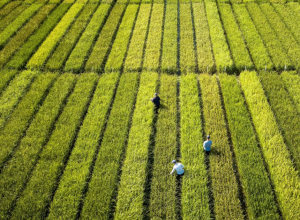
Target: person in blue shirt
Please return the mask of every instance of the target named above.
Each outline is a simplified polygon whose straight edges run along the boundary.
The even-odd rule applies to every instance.
[[[212,141],[210,139],[210,135],[207,135],[207,139],[208,140],[204,141],[203,146],[204,150],[208,153],[210,152],[212,144]]]
[[[174,165],[172,170],[170,174],[171,175],[173,174],[176,169],[176,171],[178,176],[183,176],[184,174],[184,168],[183,170],[184,166],[183,165],[175,160],[172,161],[172,162]]]
[[[154,95],[154,98],[149,99],[154,103],[154,104],[157,110],[160,106],[160,98],[157,94],[156,92]]]

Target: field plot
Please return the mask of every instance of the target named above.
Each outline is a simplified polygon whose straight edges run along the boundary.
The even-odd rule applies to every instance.
[[[133,219],[208,220],[300,220],[300,24],[300,3],[281,0],[89,0],[0,0],[0,219],[106,219],[129,220]],[[184,165],[184,176],[169,175],[173,167],[172,160],[176,160]],[[203,145],[207,135],[211,135],[212,147],[210,152],[205,152]],[[151,100],[156,92],[160,98],[160,107],[156,108]]]

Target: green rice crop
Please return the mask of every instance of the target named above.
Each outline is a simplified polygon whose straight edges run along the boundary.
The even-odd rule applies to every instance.
[[[186,73],[191,72],[195,72],[196,64],[194,45],[194,33],[192,20],[191,5],[190,3],[186,4],[180,4],[180,66],[181,72]]]
[[[82,74],[79,79],[72,94],[67,103],[55,126],[52,136],[40,155],[40,157],[30,179],[27,184],[27,186],[21,194],[12,213],[12,219],[18,219],[23,218],[28,219],[39,218],[45,218],[46,210],[52,197],[59,177],[63,171],[64,165],[65,164],[76,136],[77,131],[81,123],[94,89],[98,76],[95,74]],[[33,201],[32,198],[36,198]]]
[[[3,127],[6,121],[10,116],[15,107],[26,92],[27,90],[30,86],[32,82],[38,74],[38,72],[32,71],[24,71],[11,81],[9,85],[6,89],[2,94],[0,98],[0,129]]]
[[[124,15],[115,40],[112,46],[112,48],[105,66],[105,71],[116,71],[121,70],[129,42],[131,34],[139,7],[139,5],[133,4],[132,5],[128,5],[126,11]]]
[[[251,56],[255,65],[256,69],[261,70],[266,69],[264,70],[269,70],[273,69],[273,65],[270,57],[262,39],[253,22],[248,12],[245,4],[233,4],[232,6],[237,20],[245,41],[249,50]]]
[[[248,3],[246,5],[249,12],[255,25],[261,36],[270,55],[274,65],[277,70],[281,70],[285,68],[285,64],[288,68],[292,68],[293,64],[290,60],[283,46],[274,32],[267,20],[267,19],[261,10],[258,4],[254,3]]]
[[[26,42],[15,54],[7,64],[6,67],[12,68],[19,69],[24,66],[26,62],[31,56],[35,51],[37,48],[44,40],[57,23],[69,8],[72,5],[68,4],[60,4],[48,17],[43,23],[36,31]]]
[[[77,3],[72,5],[72,6],[57,25],[42,44],[41,45],[37,51],[31,58],[25,67],[30,68],[42,68],[45,62],[52,52],[59,41],[65,33],[67,29],[71,24],[77,15],[82,9],[84,5],[82,4],[77,4]]]
[[[129,134],[128,143],[125,160],[123,164],[121,177],[116,206],[115,219],[142,219],[145,209],[143,204],[145,199],[144,190],[145,192],[145,185],[147,181],[149,146],[151,143],[150,137],[152,133],[152,130],[154,114],[153,103],[149,100],[149,96],[155,93],[155,90],[157,86],[158,74],[154,72],[143,72],[141,75],[139,90],[137,95],[137,99],[133,116],[131,129]]]
[[[198,68],[200,72],[213,72],[215,68],[215,66],[210,36],[208,23],[205,10],[205,6],[203,2],[199,3],[193,3],[193,8],[194,22],[195,30],[196,42],[197,54]]]
[[[1,19],[7,15],[11,12],[23,2],[20,1],[13,1],[9,3],[4,6],[0,11],[0,19]]]
[[[28,21],[36,12],[41,6],[42,8],[42,4],[33,4],[29,7],[22,13],[9,25],[0,33],[0,48],[2,48],[9,39],[22,27],[24,23]]]
[[[160,61],[161,46],[162,36],[162,29],[164,13],[164,4],[153,4],[151,19],[149,29],[146,46],[144,60],[143,68],[149,70],[158,70]]]
[[[177,10],[178,10],[177,4],[167,4],[166,7],[164,28],[163,41],[162,56],[161,67],[164,72],[176,72],[177,70],[177,40],[178,36],[177,31],[178,19],[177,14],[178,14]]]
[[[99,141],[104,128],[108,112],[110,107],[117,82],[119,78],[119,73],[113,73],[111,74],[105,74],[101,76],[86,116],[77,137],[76,143],[72,151],[66,167],[60,181],[59,187],[57,189],[50,207],[50,212],[47,219],[74,219],[78,211],[79,204],[81,203],[82,193],[87,185],[87,180],[89,176],[93,160],[97,151]]]
[[[129,129],[133,107],[136,98],[139,74],[137,73],[123,73],[121,77],[114,102],[110,114],[102,142],[98,153],[90,183],[89,184],[87,195],[85,199],[81,216],[84,219],[109,219],[111,209],[110,205],[115,194],[118,183],[118,176],[123,155],[125,151],[125,145]]]
[[[176,219],[176,196],[175,198],[177,184],[176,179],[176,171],[173,175],[169,175],[173,167],[172,160],[176,159],[177,147],[177,76],[165,74],[161,74],[160,79],[159,95],[161,99],[161,105],[158,111],[158,116],[156,128],[156,133],[154,151],[149,153],[154,154],[154,160],[151,169],[152,175],[149,214],[150,219]]]
[[[78,72],[84,67],[84,63],[89,51],[93,44],[93,43],[97,36],[104,23],[106,17],[111,7],[111,5],[107,4],[101,4],[96,11],[93,16],[85,30],[79,40],[67,61],[64,69],[65,71],[69,71],[73,69],[74,71]]]
[[[245,96],[246,101],[249,107],[255,129],[256,129],[262,150],[270,175],[281,211],[284,219],[300,219],[300,180],[297,172],[293,166],[288,150],[281,135],[273,113],[265,95],[263,89],[256,72],[246,72],[248,71],[241,73],[240,78],[241,83]]]
[[[220,3],[219,6],[219,10],[227,37],[228,43],[231,50],[232,56],[234,61],[234,65],[237,70],[240,71],[244,69],[248,69],[252,70],[254,67],[249,54],[242,35],[239,29],[239,27],[236,21],[230,4],[226,4]]]
[[[142,4],[140,7],[139,13],[136,22],[133,32],[132,38],[128,49],[126,58],[124,66],[125,70],[129,71],[140,71],[141,69],[143,55],[143,51],[145,43],[148,26],[149,20],[150,19],[151,5],[149,4]]]
[[[12,0],[2,0],[0,3],[0,8],[4,7],[5,5],[11,1]]]
[[[40,74],[32,84],[27,92],[19,103],[16,108],[7,121],[5,126],[0,132],[0,140],[1,144],[0,155],[0,166],[4,164],[8,157],[12,154],[14,150],[21,138],[38,108],[53,81],[57,78],[57,74],[49,74]]]
[[[1,32],[8,26],[17,18],[18,18],[19,15],[29,7],[29,5],[23,4],[22,4],[16,8],[8,15],[2,19],[1,18],[0,27],[0,32]]]
[[[225,35],[222,26],[218,12],[217,4],[215,2],[211,2],[207,0],[205,3],[206,7],[207,18],[209,26],[211,40],[213,48],[213,51],[216,63],[216,67],[218,72],[228,72],[232,71],[233,67],[233,62],[231,58],[230,52],[227,44]]]
[[[14,53],[14,52],[18,50],[31,35],[40,25],[54,8],[56,5],[49,4],[44,6],[39,10],[35,16],[31,18],[27,24],[21,29],[16,34],[5,46],[0,52],[0,66],[3,66],[9,59]]]
[[[76,43],[80,37],[90,19],[97,7],[97,4],[87,4],[81,12],[80,14],[70,29],[63,38],[47,62],[45,66],[46,68],[51,70],[54,69],[56,70],[61,69],[64,63],[67,59],[72,50],[76,44]]]
[[[17,75],[18,71],[16,70],[11,70],[3,69],[1,70],[0,71],[0,95],[1,95],[3,91],[4,91],[11,80]]]
[[[0,218],[6,218],[6,213],[8,212],[24,186],[31,175],[31,171],[34,167],[39,157],[39,155],[51,134],[52,126],[53,128],[55,122],[64,106],[64,103],[73,88],[77,78],[77,76],[66,73],[58,78],[50,90],[48,95],[39,110],[27,131],[25,136],[21,141],[11,160],[6,163],[0,175],[0,194],[1,198],[0,205]]]
[[[181,120],[181,148],[182,162],[185,167],[185,174],[182,183],[182,196],[181,200],[182,210],[182,219],[210,219],[209,199],[207,186],[208,182],[207,172],[206,170],[204,153],[202,149],[202,136],[203,132],[202,127],[201,113],[198,87],[197,74],[189,74],[181,77],[180,86],[180,98]]]
[[[125,10],[126,6],[122,4],[116,4],[111,11],[109,16],[96,42],[89,58],[86,64],[85,69],[87,71],[92,71],[94,70],[99,72],[103,67],[103,63],[108,53],[112,46],[113,42],[113,37],[116,32],[117,32],[118,28],[118,26]]]
[[[237,182],[233,167],[233,160],[228,141],[227,131],[225,121],[224,113],[222,107],[216,75],[210,77],[207,73],[200,75],[200,85],[201,89],[205,126],[205,135],[210,135],[213,143],[209,158],[210,173],[212,184],[212,189],[214,200],[214,211],[216,219],[243,219],[243,215],[239,198],[238,197],[238,189]]]
[[[225,108],[227,115],[230,131],[239,172],[244,194],[245,194],[245,200],[247,208],[247,212],[249,219],[280,219],[270,181],[264,165],[264,161],[257,143],[254,129],[251,123],[251,119],[249,114],[237,80],[235,76],[231,76],[224,74],[220,74],[220,83],[224,100]]]

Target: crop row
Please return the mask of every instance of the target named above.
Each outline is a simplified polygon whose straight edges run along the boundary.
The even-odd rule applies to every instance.
[[[7,88],[7,86],[12,79],[18,74],[18,71],[16,70],[10,70],[2,69],[4,70],[0,70],[0,95],[1,95],[3,91]]]
[[[151,188],[149,212],[149,218],[166,219],[176,219],[176,192],[177,184],[175,175],[177,175],[176,172],[171,176],[169,175],[173,167],[172,160],[176,159],[177,153],[177,76],[164,74],[161,74],[160,79],[160,84],[159,93],[163,100],[158,111],[158,115],[156,129],[155,143],[153,155],[153,164],[151,167],[152,176],[151,183]]]
[[[260,149],[256,140],[255,132],[252,126],[250,117],[236,77],[223,74],[220,77],[220,81],[229,127],[235,153],[241,181],[246,202],[247,212],[249,219],[279,219],[277,208],[272,190],[271,184],[267,173],[264,164]]]
[[[200,85],[202,94],[202,98],[205,126],[205,134],[211,136],[213,141],[213,147],[209,156],[210,173],[214,200],[214,211],[216,219],[242,219],[243,215],[239,198],[238,197],[238,187],[236,177],[233,168],[233,160],[228,140],[224,114],[222,107],[216,76],[202,75],[200,77]]]
[[[9,14],[2,19],[1,18],[0,26],[0,30],[1,32],[8,26],[21,14],[22,14],[22,12],[26,10],[29,6],[25,4],[22,4],[16,8]]]
[[[1,19],[7,15],[17,7],[21,4],[21,1],[13,1],[8,4],[6,4],[2,9],[1,6],[0,7],[1,8],[0,13],[0,19]]]
[[[294,167],[288,150],[281,135],[275,119],[275,117],[264,93],[263,89],[256,72],[246,72],[241,73],[240,79],[243,91],[244,91],[246,101],[249,107],[253,122],[259,138],[261,148],[266,162],[278,201],[282,214],[285,219],[300,219],[300,204],[299,200],[300,196],[300,180],[297,172]]]
[[[59,77],[54,84],[40,109],[26,132],[25,136],[20,143],[11,160],[6,163],[1,173],[0,184],[0,192],[1,198],[0,207],[0,217],[4,219],[7,213],[11,208],[14,202],[31,175],[31,171],[34,167],[41,151],[46,143],[51,134],[51,130],[62,109],[69,94],[72,90],[78,76],[66,73]]]
[[[58,179],[64,169],[65,163],[69,155],[78,130],[90,99],[93,93],[96,82],[99,77],[95,74],[82,74],[80,77],[72,94],[68,100],[67,104],[59,118],[56,124],[52,135],[47,144],[44,148],[36,165],[33,171],[25,189],[21,194],[12,213],[12,218],[18,219],[21,218],[44,218],[47,212],[47,208],[50,202],[57,184]],[[34,196],[35,200],[31,200]]]
[[[205,163],[205,154],[202,148],[202,143],[203,129],[202,125],[200,104],[198,87],[197,74],[189,74],[181,77],[180,86],[180,104],[181,126],[180,124],[181,132],[181,160],[186,168],[184,177],[182,183],[182,195],[181,199],[182,211],[182,219],[210,219],[209,199],[208,186],[208,178]]]
[[[50,211],[48,219],[56,219],[60,218],[67,219],[74,219],[78,213],[78,208],[81,203],[82,194],[87,186],[91,168],[98,149],[99,141],[104,130],[105,124],[117,82],[119,78],[119,73],[113,73],[111,74],[105,74],[101,76],[86,116],[77,137],[76,143],[72,151],[66,167],[57,189],[50,207]]]
[[[85,60],[99,31],[102,27],[106,17],[111,7],[111,5],[107,4],[101,4],[93,15],[90,22],[89,23],[84,32],[80,38],[74,49],[70,55],[67,61],[64,69],[65,71],[69,71],[73,69],[77,72],[78,71],[83,67]]]

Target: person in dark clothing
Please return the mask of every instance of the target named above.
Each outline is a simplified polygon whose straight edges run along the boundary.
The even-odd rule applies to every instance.
[[[154,98],[151,98],[151,100],[154,104],[157,110],[160,106],[160,98],[157,94],[156,92],[154,95]]]

